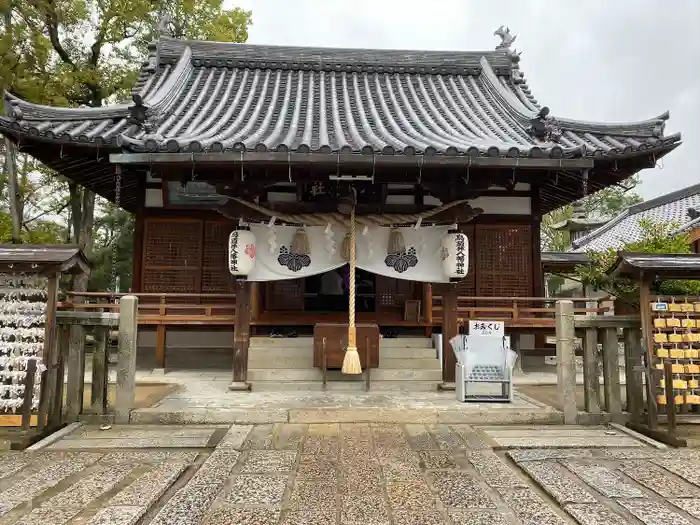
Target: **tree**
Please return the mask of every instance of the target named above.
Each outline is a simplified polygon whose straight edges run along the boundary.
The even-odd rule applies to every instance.
[[[224,9],[222,0],[60,0],[38,0],[22,3],[17,0],[0,0],[5,22],[5,30],[0,47],[3,54],[0,69],[1,83],[19,96],[35,102],[71,106],[99,107],[107,103],[124,100],[137,78],[139,67],[146,55],[148,42],[154,40],[159,19],[168,14],[172,31],[178,36],[240,42],[247,40],[247,29],[251,22],[251,13],[238,8]],[[69,181],[68,186],[68,203],[72,240],[81,246],[88,256],[92,256],[96,200],[94,193]],[[75,291],[86,291],[88,284],[87,279],[80,277],[74,284]],[[19,219],[18,210],[13,209],[13,214]]]
[[[577,279],[584,283],[606,291],[632,304],[637,304],[639,296],[639,284],[633,281],[623,278],[610,279],[606,272],[611,268],[617,257],[617,250],[612,248],[602,252],[588,252],[592,263],[576,267]],[[620,247],[620,251],[648,253],[665,253],[682,254],[691,252],[691,244],[688,235],[683,233],[672,235],[680,226],[676,223],[656,223],[642,219],[638,223],[642,233],[639,240],[627,243]],[[670,280],[656,283],[653,292],[664,295],[700,295],[700,281],[674,280]]]

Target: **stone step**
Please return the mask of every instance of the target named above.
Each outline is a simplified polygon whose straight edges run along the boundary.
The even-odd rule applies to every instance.
[[[250,340],[250,348],[313,348],[313,337],[298,337],[294,338],[286,337],[275,338],[271,337],[252,337]]]
[[[437,354],[435,349],[431,348],[396,347],[380,347],[379,353],[380,357],[380,363],[383,363],[385,359],[425,359],[436,358]]]
[[[383,369],[405,369],[428,370],[441,370],[440,361],[433,356],[432,358],[386,358],[380,357],[380,367]]]
[[[421,337],[400,337],[396,338],[380,338],[380,348],[432,348],[433,346],[431,338]]]
[[[371,371],[371,381],[442,381],[442,372],[440,369],[430,370],[395,369],[378,368]]]
[[[251,381],[251,388],[253,392],[288,392],[311,391],[323,391],[323,381]],[[364,391],[365,385],[364,381],[329,381],[327,384],[327,391],[347,391],[360,392]]]
[[[323,385],[321,381],[251,381],[252,389],[253,392],[280,392],[291,391],[295,392],[306,391],[323,391]],[[439,382],[433,381],[371,381],[370,388],[370,392],[394,392],[398,391],[409,392],[427,392],[436,391]],[[354,381],[327,381],[326,390],[330,392],[365,392],[365,382],[363,377],[362,380]]]
[[[281,382],[290,381],[318,381],[322,380],[322,373],[320,369],[313,368],[299,369],[280,368],[276,369],[272,368],[256,369],[249,368],[248,373],[248,380],[252,382],[257,381],[277,381]]]
[[[313,368],[313,356],[309,351],[308,355],[300,356],[276,356],[272,358],[266,355],[262,355],[258,353],[249,357],[248,365],[250,369],[309,369]]]
[[[248,369],[248,381],[322,381],[322,373],[320,369],[314,368],[302,369],[280,368],[264,368]],[[392,369],[378,368],[371,371],[371,380],[375,381],[442,381],[442,373],[440,369]],[[343,374],[337,370],[328,371],[328,380],[349,382],[355,380],[359,376],[351,376]]]
[[[310,347],[253,347],[249,348],[249,359],[258,358],[264,358],[270,360],[274,360],[280,358],[306,358],[313,355],[313,347],[309,346]]]

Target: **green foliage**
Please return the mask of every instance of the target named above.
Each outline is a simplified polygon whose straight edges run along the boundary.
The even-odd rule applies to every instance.
[[[22,230],[22,241],[26,243],[39,244],[57,244],[61,243],[61,236],[62,230],[61,226],[54,222],[50,221],[37,221],[30,230],[27,228]],[[0,211],[0,244],[7,244],[12,242],[12,222],[9,213]]]
[[[92,257],[94,269],[90,277],[89,286],[89,291],[104,291],[113,289],[112,277],[113,255],[115,264],[115,274],[120,277],[120,290],[125,291],[131,288],[134,223],[134,216],[108,202],[103,212],[96,221],[95,228],[95,249]]]
[[[623,186],[614,186],[608,187],[597,192],[584,199],[586,210],[590,216],[597,217],[604,219],[610,219],[614,217],[627,207],[643,202],[643,198],[637,193],[633,191],[641,182],[637,174],[624,182]]]
[[[222,0],[40,0],[24,3],[17,0],[3,0],[10,10],[11,23],[0,41],[0,81],[21,97],[32,101],[57,105],[76,105],[101,106],[106,100],[125,98],[137,78],[139,68],[147,54],[147,45],[156,38],[156,29],[162,15],[167,14],[172,21],[170,29],[177,38],[206,39],[243,43],[248,37],[247,28],[252,22],[251,13],[238,8],[225,9]]]
[[[127,99],[149,50],[148,45],[158,38],[157,28],[164,14],[170,19],[169,30],[176,38],[203,39],[242,43],[247,40],[249,26],[252,22],[251,13],[238,8],[225,8],[223,0],[34,0],[27,2],[15,0],[0,0],[0,88],[32,102],[57,106],[86,106],[97,107]],[[111,285],[112,246],[117,246],[116,272],[120,275],[122,290],[130,286],[134,219],[130,214],[98,199],[95,206],[99,211],[93,222],[91,194],[72,188],[74,199],[70,201],[68,181],[25,156],[17,172],[21,190],[19,213],[22,226],[21,240],[25,242],[60,242],[68,240],[85,247],[94,267],[89,286],[95,290],[103,290]],[[0,174],[0,242],[12,238],[12,220],[7,213],[9,198],[6,189],[5,172]],[[3,144],[0,140],[0,156],[4,157]]]
[[[617,250],[609,249],[603,252],[588,252],[592,263],[577,267],[576,271],[578,279],[584,283],[609,292],[615,296],[632,303],[638,302],[639,290],[638,284],[631,280],[623,278],[612,279],[606,274],[617,259]],[[640,219],[638,223],[642,232],[639,240],[628,243],[621,247],[619,251],[645,253],[668,253],[677,254],[690,253],[690,241],[687,234],[671,235],[680,225],[672,223],[656,223]],[[700,295],[700,281],[689,281],[669,280],[654,284],[653,293],[673,295]]]
[[[609,220],[617,215],[626,208],[643,201],[642,197],[632,190],[641,182],[636,175],[625,181],[624,186],[612,186],[599,191],[584,198],[583,202],[587,213],[590,218]],[[543,249],[550,251],[565,251],[571,246],[570,233],[552,229],[552,225],[571,218],[573,214],[573,207],[569,205],[553,211],[543,217],[541,224],[541,234]]]
[[[557,230],[553,229],[552,226],[563,221],[570,219],[573,214],[573,210],[572,206],[566,206],[555,210],[547,214],[542,218],[541,225],[541,236],[543,247],[548,251],[566,251],[571,244],[570,235],[568,231]]]

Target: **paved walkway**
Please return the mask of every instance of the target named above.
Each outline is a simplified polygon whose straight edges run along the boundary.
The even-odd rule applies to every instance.
[[[512,403],[458,403],[453,392],[335,392],[309,391],[285,392],[228,392],[228,382],[199,380],[180,385],[179,389],[148,408],[140,408],[132,411],[131,422],[141,424],[282,423],[378,422],[387,423],[440,423],[493,424],[538,422],[550,423],[562,422],[562,413],[553,408],[516,393]]]
[[[41,451],[0,455],[0,525],[403,525],[604,525],[633,524],[660,525],[700,524],[700,454],[693,450],[658,449],[618,429],[587,427],[474,427],[466,425],[279,424],[248,426],[130,426],[101,431],[94,427],[81,427]]]

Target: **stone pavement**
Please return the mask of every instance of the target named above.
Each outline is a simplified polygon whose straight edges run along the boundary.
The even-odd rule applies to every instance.
[[[141,424],[204,424],[317,423],[343,422],[422,423],[467,423],[492,424],[536,422],[557,423],[562,421],[562,414],[558,410],[516,393],[512,403],[458,403],[453,392],[330,392],[312,391],[278,392],[229,392],[229,382],[200,379],[179,385],[178,389],[150,407],[132,410],[130,422]]]
[[[0,525],[488,525],[615,525],[620,524],[683,525],[700,523],[700,451],[660,449],[615,428],[546,426],[498,427],[458,425],[312,424],[269,424],[255,425],[125,426],[102,431],[95,427],[81,427],[37,452],[9,452],[0,456]]]

